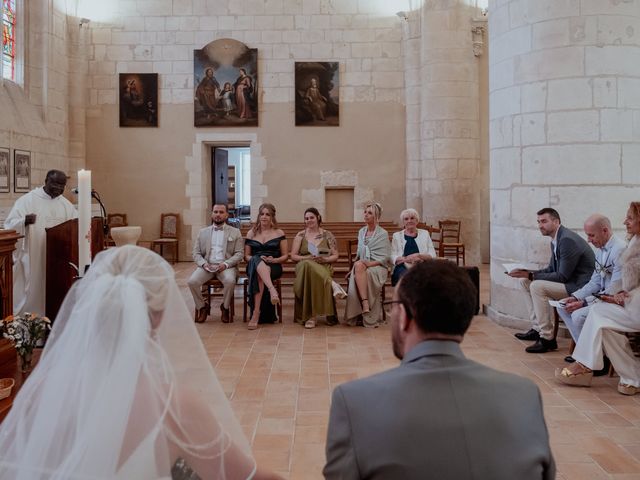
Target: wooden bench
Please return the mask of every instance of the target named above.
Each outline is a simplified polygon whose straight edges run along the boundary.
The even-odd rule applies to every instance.
[[[346,285],[345,275],[349,272],[350,268],[349,255],[349,241],[357,239],[358,232],[363,225],[363,222],[323,222],[322,228],[329,231],[335,236],[338,248],[339,258],[332,266],[334,273],[334,280],[344,286]],[[279,222],[278,227],[282,229],[287,239],[289,252],[290,254],[293,241],[298,232],[304,229],[304,224],[296,222]],[[282,283],[286,285],[292,285],[295,277],[295,271],[296,263],[290,260],[283,264],[283,268]],[[393,222],[381,222],[380,226],[389,232],[390,236],[395,232],[403,229]],[[239,276],[246,276],[244,263],[239,266]],[[242,234],[245,238],[250,226],[243,226],[241,230]]]

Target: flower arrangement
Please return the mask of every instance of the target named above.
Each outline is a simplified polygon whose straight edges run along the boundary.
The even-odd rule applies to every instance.
[[[0,327],[0,331],[3,337],[7,339],[12,343],[21,359],[23,372],[29,370],[31,365],[32,352],[40,340],[44,340],[51,328],[51,322],[47,317],[27,312],[16,316],[11,315],[2,320]]]

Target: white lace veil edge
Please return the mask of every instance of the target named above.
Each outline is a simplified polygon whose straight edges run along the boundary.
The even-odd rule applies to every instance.
[[[20,391],[9,414],[0,427],[0,478],[30,479],[49,478],[156,478],[170,476],[172,464],[180,457],[202,478],[251,478],[256,470],[248,442],[217,379],[175,280],[172,268],[154,252],[134,246],[125,246],[107,250],[97,255],[87,275],[72,288],[62,306],[40,361]]]

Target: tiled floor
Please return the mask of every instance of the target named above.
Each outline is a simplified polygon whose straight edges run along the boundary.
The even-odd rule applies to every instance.
[[[293,301],[291,287],[283,287],[284,305],[284,324],[267,326],[249,332],[242,322],[242,288],[236,290],[236,318],[233,324],[220,324],[217,302],[213,318],[197,326],[218,376],[247,435],[252,443],[255,456],[261,466],[272,469],[291,479],[322,479],[321,471],[324,461],[324,448],[331,390],[338,384],[396,366],[398,362],[391,352],[389,326],[377,329],[319,326],[311,331],[292,323]],[[560,349],[556,352],[540,355],[525,354],[523,343],[513,337],[513,331],[496,325],[482,315],[475,318],[462,346],[468,357],[500,370],[516,373],[531,379],[540,387],[544,399],[545,413],[560,479],[640,479],[640,395],[626,397],[616,393],[617,378],[595,378],[592,388],[578,388],[559,385],[554,379],[554,368],[563,365],[563,358],[568,352],[568,340],[560,339]],[[177,277],[188,305],[194,305],[185,284],[193,265],[184,263],[176,265]],[[481,270],[481,299],[488,302],[488,268]]]

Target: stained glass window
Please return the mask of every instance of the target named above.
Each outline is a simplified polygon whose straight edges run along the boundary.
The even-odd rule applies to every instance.
[[[15,29],[16,25],[15,4],[15,0],[2,0],[2,77],[12,80],[15,80],[16,41]]]

